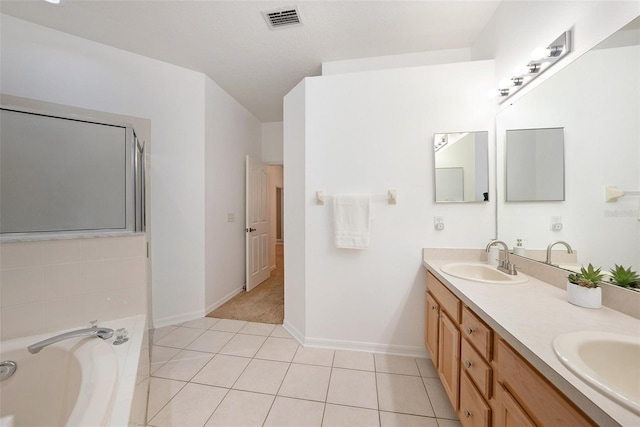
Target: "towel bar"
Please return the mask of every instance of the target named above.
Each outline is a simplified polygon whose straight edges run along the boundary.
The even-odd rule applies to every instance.
[[[393,205],[397,205],[397,190],[393,189],[389,189],[386,195],[374,195],[373,198],[384,198],[388,204]],[[324,205],[326,199],[332,196],[325,195],[323,191],[316,191],[316,205]]]
[[[618,187],[614,186],[606,186],[605,189],[605,202],[616,202],[620,197],[631,196],[640,196],[640,191],[627,191],[618,189]]]

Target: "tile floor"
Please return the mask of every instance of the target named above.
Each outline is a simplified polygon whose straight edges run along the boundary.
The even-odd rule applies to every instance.
[[[156,329],[152,354],[150,393],[148,407],[148,425],[156,427],[173,426],[187,427],[194,426],[396,426],[459,427],[459,423],[430,360],[350,351],[307,348],[300,346],[281,326],[224,319],[203,318],[177,325]]]

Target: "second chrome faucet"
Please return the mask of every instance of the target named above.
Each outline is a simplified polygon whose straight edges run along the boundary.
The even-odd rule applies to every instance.
[[[546,258],[545,263],[548,264],[553,265],[551,261],[551,251],[554,246],[560,244],[565,246],[567,250],[567,253],[571,254],[573,253],[573,249],[572,248],[567,242],[563,241],[556,241],[548,245],[546,252]]]

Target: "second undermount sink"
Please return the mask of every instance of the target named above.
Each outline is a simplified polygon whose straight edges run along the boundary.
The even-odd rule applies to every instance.
[[[509,275],[500,271],[494,266],[482,263],[462,262],[450,263],[441,266],[440,270],[444,273],[463,279],[484,283],[497,284],[519,284],[527,282],[527,277],[520,275]]]
[[[588,331],[582,331],[559,335],[554,340],[552,345],[557,356],[563,364],[578,377],[607,397],[636,413],[640,415],[640,337],[630,336],[612,333]]]

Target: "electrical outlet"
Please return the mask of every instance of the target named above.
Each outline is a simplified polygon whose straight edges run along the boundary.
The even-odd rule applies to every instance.
[[[553,216],[555,217],[551,217],[551,230],[554,231],[558,231],[562,230],[563,226],[562,221],[562,217],[558,216]]]
[[[228,213],[227,216],[227,222],[233,222],[235,221],[235,217],[234,213]]]
[[[444,217],[440,216],[434,216],[434,228],[439,231],[444,229]]]

